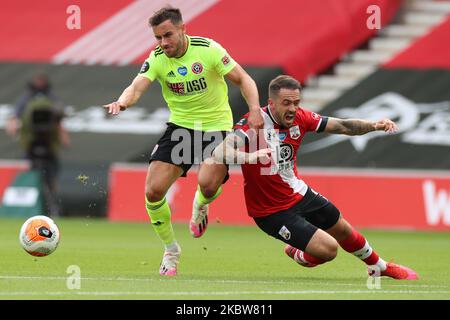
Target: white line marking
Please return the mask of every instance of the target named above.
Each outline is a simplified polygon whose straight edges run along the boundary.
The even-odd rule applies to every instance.
[[[195,292],[190,291],[186,292],[173,292],[161,291],[157,292],[153,291],[143,292],[132,292],[126,291],[122,292],[112,291],[99,292],[77,291],[44,292],[0,292],[0,296],[39,296],[43,295],[52,296],[77,295],[84,296],[131,296],[136,295],[159,296],[197,296],[206,295],[210,296],[231,295],[293,295],[297,294],[301,295],[306,294],[355,294],[370,293],[375,294],[379,293],[384,294],[415,294],[419,293],[424,294],[450,294],[450,291],[442,290],[425,291],[403,290],[397,290],[393,291],[387,290],[300,290],[290,291],[284,290],[282,291],[217,291],[211,292],[207,291],[203,292],[199,291]]]
[[[292,280],[265,281],[267,280],[228,280],[196,279],[167,279],[165,278],[157,279],[115,277],[82,277],[81,280],[90,281],[118,281],[127,282],[125,281],[134,282],[164,282],[168,283],[173,282],[188,282],[199,283],[201,282],[227,284],[261,284],[282,285],[291,284]],[[4,276],[0,276],[0,280],[63,280],[67,280],[67,277],[61,276],[10,276],[6,275]],[[386,279],[387,283],[382,280],[381,279],[382,284],[391,287],[420,288],[450,288],[450,286],[442,285],[407,284],[392,284],[390,279]],[[312,280],[301,279],[303,285],[313,284],[319,286],[365,286],[366,283],[364,278],[361,283],[341,283],[319,282]]]

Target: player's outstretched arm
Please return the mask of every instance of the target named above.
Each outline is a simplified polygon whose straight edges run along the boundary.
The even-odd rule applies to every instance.
[[[255,164],[259,162],[264,163],[270,162],[270,157],[271,149],[261,149],[256,151],[252,153],[247,153],[239,150],[245,143],[243,139],[237,135],[231,132],[225,139],[222,143],[217,146],[213,152],[213,159],[216,163],[233,164]]]
[[[255,82],[245,70],[238,64],[224,76],[234,84],[240,87],[241,92],[249,107],[249,113],[248,122],[250,127],[257,130],[262,129],[264,125],[264,121],[260,111],[259,98],[258,90]]]
[[[151,82],[148,78],[138,75],[133,81],[123,92],[117,101],[111,103],[103,106],[107,110],[109,114],[116,115],[121,111],[125,110],[131,106],[136,103],[143,94],[150,86]]]
[[[384,119],[377,121],[371,121],[359,119],[342,119],[329,117],[327,124],[324,131],[329,133],[351,135],[363,135],[369,132],[374,131],[384,131],[388,133],[394,133],[398,131],[398,127],[394,122],[389,119]]]

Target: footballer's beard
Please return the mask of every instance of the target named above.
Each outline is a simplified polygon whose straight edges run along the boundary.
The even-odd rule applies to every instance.
[[[286,113],[282,115],[280,123],[285,127],[288,128],[294,123],[295,117],[295,113],[287,112]]]
[[[167,57],[172,58],[177,57],[179,50],[179,49],[172,46],[167,46],[163,48],[164,52],[165,53]]]
[[[164,53],[170,58],[177,58],[183,55],[185,52],[183,49],[185,48],[183,40],[180,40],[179,42],[174,45],[171,45],[163,47]],[[171,49],[170,50],[168,53],[167,49]]]

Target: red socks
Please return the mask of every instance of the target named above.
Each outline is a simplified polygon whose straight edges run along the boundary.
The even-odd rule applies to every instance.
[[[313,256],[299,249],[297,249],[294,259],[295,261],[303,266],[308,267],[314,267],[325,262],[325,261],[319,258]]]
[[[352,234],[345,239],[339,242],[340,246],[346,251],[354,255],[363,261],[368,265],[374,265],[378,263],[379,257],[369,244],[365,238],[356,230],[352,228]]]

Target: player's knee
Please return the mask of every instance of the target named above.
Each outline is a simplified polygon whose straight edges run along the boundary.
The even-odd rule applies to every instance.
[[[331,261],[336,258],[338,250],[338,244],[336,240],[332,239],[330,239],[330,240],[323,243],[321,247],[319,258],[323,259],[325,261]]]
[[[216,166],[214,170],[210,168],[206,170],[205,167],[201,168],[201,171],[198,178],[198,184],[202,193],[205,198],[210,198],[215,196],[218,190],[222,184],[227,173],[227,170],[225,166],[221,167]]]
[[[146,195],[148,201],[151,202],[155,202],[159,201],[163,199],[166,193],[166,191],[156,186],[148,186],[146,189],[145,195]]]
[[[200,188],[202,193],[205,198],[210,198],[214,197],[218,189],[215,185],[209,184],[211,185],[201,186],[200,184]]]
[[[337,255],[337,251],[339,246],[337,241],[331,236],[327,233],[319,229],[314,234],[307,246],[305,251],[316,257],[321,259],[325,261],[330,261],[334,259]]]
[[[330,261],[335,259],[337,255],[338,249],[338,244],[337,242],[332,245],[330,245],[327,249],[326,261]]]
[[[218,183],[213,179],[216,177],[210,177],[210,179],[206,179],[199,177],[198,182],[201,192],[205,198],[210,198],[214,196],[220,186],[220,183]]]

